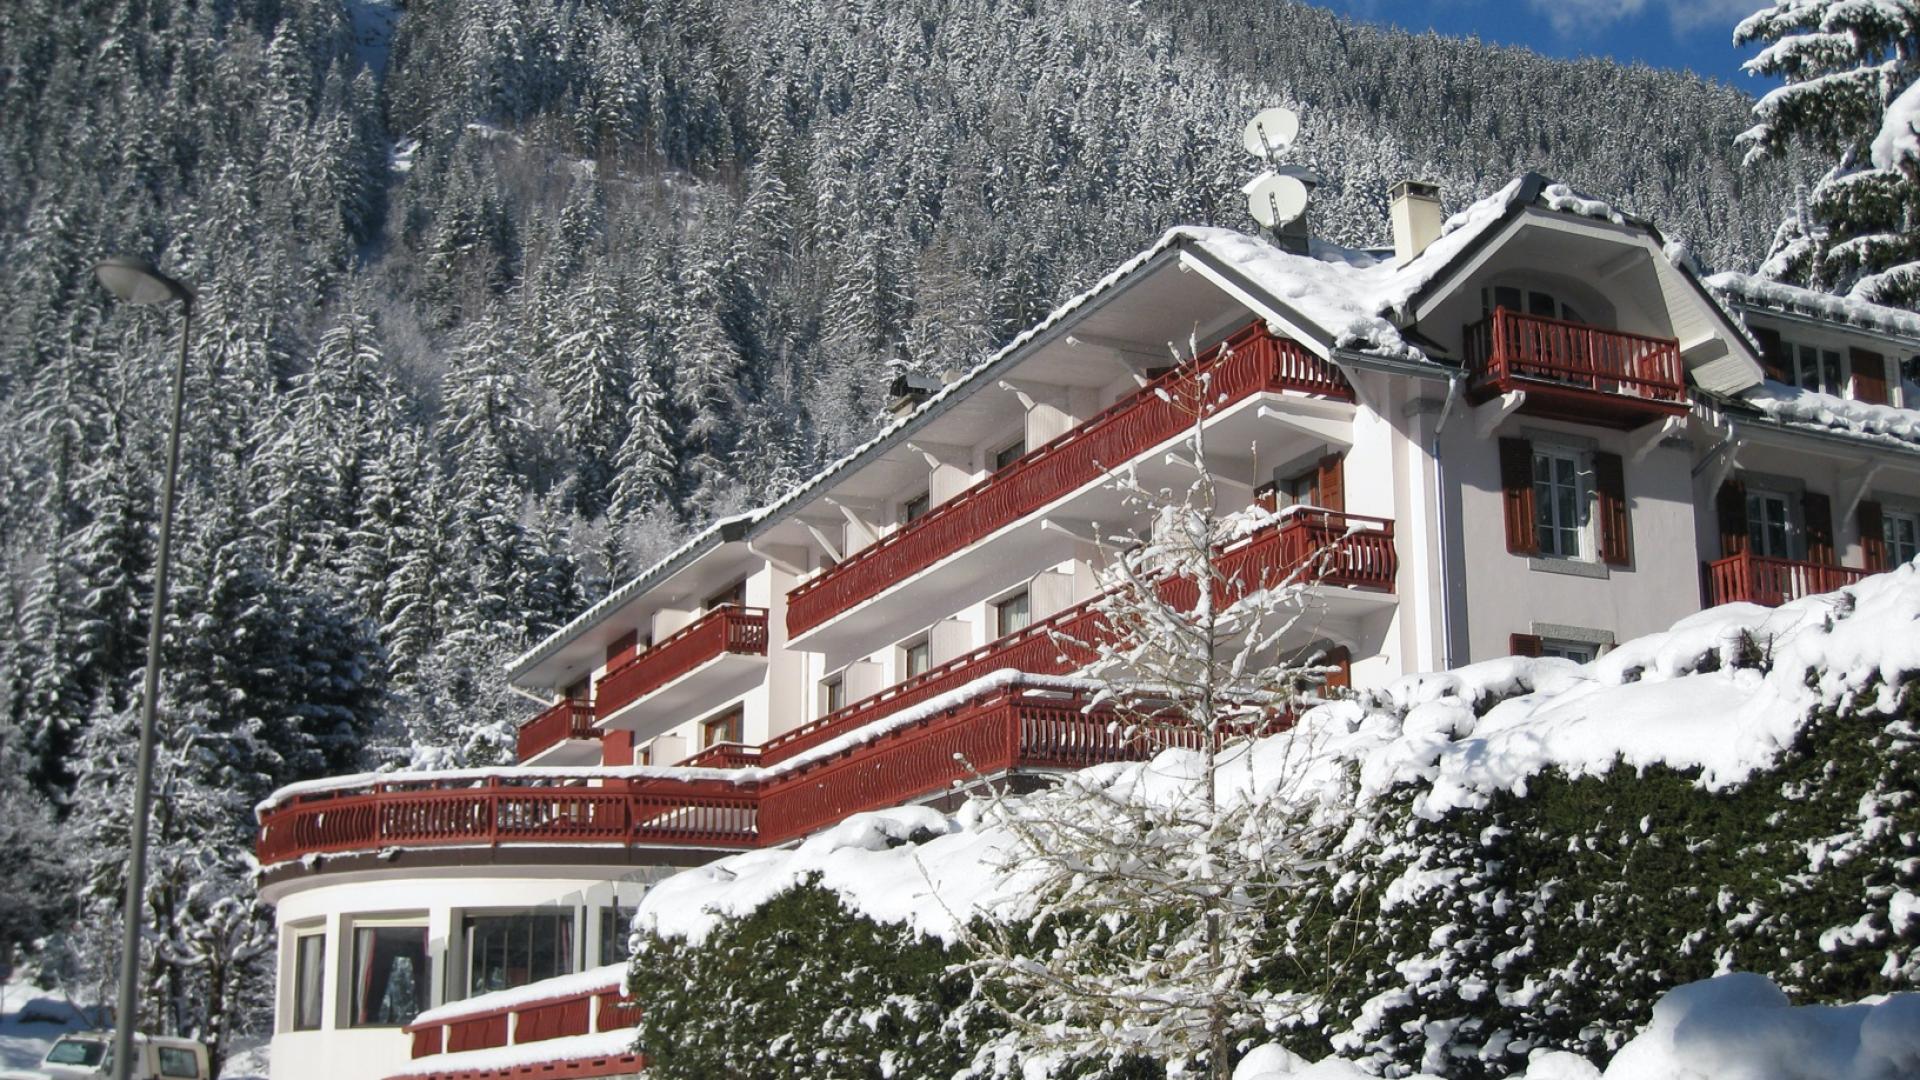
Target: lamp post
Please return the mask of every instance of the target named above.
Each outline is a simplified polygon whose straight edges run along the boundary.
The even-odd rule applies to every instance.
[[[168,590],[174,492],[179,459],[185,382],[194,293],[190,287],[166,275],[145,260],[114,256],[95,265],[96,278],[119,300],[138,305],[156,305],[178,300],[183,316],[180,347],[173,380],[166,466],[163,480],[157,558],[142,701],[140,741],[136,769],[136,784],[128,857],[123,946],[117,1007],[113,1067],[114,1080],[130,1080],[134,1055],[134,1029],[137,1023],[141,914],[143,900],[161,643]]]

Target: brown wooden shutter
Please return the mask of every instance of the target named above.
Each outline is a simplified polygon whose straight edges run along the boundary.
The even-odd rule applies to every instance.
[[[1887,556],[1884,533],[1884,519],[1881,504],[1876,501],[1864,500],[1858,504],[1856,519],[1859,528],[1865,568],[1871,571],[1883,571],[1887,569]]]
[[[1533,487],[1533,452],[1529,440],[1514,438],[1500,438],[1499,443],[1500,473],[1508,550],[1514,554],[1538,554]]]
[[[1889,402],[1885,359],[1882,354],[1854,347],[1850,352],[1850,360],[1853,372],[1853,399],[1866,403],[1885,404]]]
[[[1327,650],[1320,661],[1320,665],[1335,668],[1326,674],[1324,684],[1325,688],[1352,688],[1350,650],[1344,646],[1336,646]]]
[[[1325,509],[1344,514],[1343,454],[1330,454],[1320,459],[1318,466],[1317,486],[1319,490],[1319,505]]]
[[[1543,639],[1536,635],[1515,633],[1510,635],[1510,655],[1518,657],[1540,657],[1542,653]]]
[[[1729,557],[1742,554],[1748,550],[1749,534],[1744,483],[1738,479],[1728,479],[1721,487],[1716,498],[1716,505],[1722,557]]]
[[[1784,344],[1778,332],[1767,327],[1751,327],[1751,332],[1761,346],[1761,359],[1765,377],[1780,382],[1791,382],[1790,369]]]
[[[1801,503],[1802,515],[1807,537],[1807,559],[1812,562],[1827,565],[1837,565],[1837,558],[1830,498],[1825,494],[1809,491],[1803,493]]]
[[[630,630],[619,637],[606,648],[606,666],[610,669],[619,665],[636,655],[638,646],[638,630]]]
[[[1631,520],[1625,491],[1623,459],[1617,454],[1598,452],[1593,455],[1599,524],[1599,544],[1602,561],[1611,566],[1625,566],[1632,562]]]

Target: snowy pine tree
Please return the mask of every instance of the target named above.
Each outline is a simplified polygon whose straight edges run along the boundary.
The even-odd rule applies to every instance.
[[[1757,123],[1738,139],[1749,148],[1748,162],[1797,147],[1808,148],[1831,166],[1787,217],[1762,268],[1767,276],[1872,302],[1910,308],[1920,305],[1920,231],[1913,226],[1920,211],[1920,158],[1915,158],[1913,121],[1920,112],[1920,8],[1904,0],[1779,0],[1738,24],[1735,43],[1766,42],[1766,46],[1747,66],[1752,73],[1783,79],[1785,84],[1762,97],[1753,110]]]

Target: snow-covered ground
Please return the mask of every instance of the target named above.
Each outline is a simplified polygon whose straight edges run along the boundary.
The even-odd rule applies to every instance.
[[[0,983],[0,1070],[32,1069],[38,1066],[46,1051],[62,1033],[87,1027],[78,1009],[71,1007],[57,995],[48,995],[23,979]]]

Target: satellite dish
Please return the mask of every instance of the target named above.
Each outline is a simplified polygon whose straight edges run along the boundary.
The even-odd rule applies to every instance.
[[[1309,195],[1307,187],[1292,175],[1265,174],[1246,187],[1250,214],[1262,225],[1268,228],[1278,228],[1299,218],[1306,210]]]
[[[1289,148],[1297,137],[1299,129],[1299,116],[1293,111],[1283,107],[1274,107],[1262,111],[1249,122],[1243,134],[1243,145],[1250,154],[1268,160]]]

